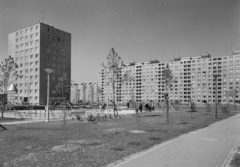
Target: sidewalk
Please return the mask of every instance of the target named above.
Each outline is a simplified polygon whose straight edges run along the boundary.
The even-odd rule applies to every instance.
[[[117,165],[114,167],[225,167],[230,154],[233,149],[240,140],[240,113],[234,116],[222,121],[216,123],[206,128],[195,131],[175,139],[156,146],[149,150],[134,155]],[[112,163],[108,166],[114,166]]]

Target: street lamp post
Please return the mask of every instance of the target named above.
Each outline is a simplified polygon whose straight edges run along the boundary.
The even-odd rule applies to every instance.
[[[53,72],[53,70],[49,68],[44,70],[47,72],[48,76],[47,77],[47,114],[48,114],[46,122],[49,122],[49,86],[50,88],[49,82],[50,78],[49,74]]]
[[[217,78],[222,76],[219,74],[213,74],[213,76],[215,80],[215,119],[217,119]]]

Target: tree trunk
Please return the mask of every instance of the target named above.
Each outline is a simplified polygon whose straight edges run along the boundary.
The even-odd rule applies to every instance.
[[[114,81],[112,87],[113,85],[113,108],[115,118],[117,116],[116,113],[116,109],[115,111],[116,106],[115,101],[115,83]]]
[[[166,108],[167,120],[168,125],[169,123],[169,106],[168,97],[166,100]]]
[[[1,119],[3,119],[4,118],[5,106],[2,106],[1,111],[2,109],[1,115]]]

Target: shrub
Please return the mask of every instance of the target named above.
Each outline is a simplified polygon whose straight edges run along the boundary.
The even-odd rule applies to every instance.
[[[227,114],[231,113],[230,112],[229,108],[229,104],[225,104],[227,105],[221,105],[221,107],[222,113]]]
[[[208,102],[206,105],[207,109],[207,112],[211,112],[211,106]]]
[[[191,110],[192,112],[196,112],[196,104],[193,102],[191,102]]]
[[[92,113],[90,113],[87,117],[87,121],[95,121],[96,119]]]

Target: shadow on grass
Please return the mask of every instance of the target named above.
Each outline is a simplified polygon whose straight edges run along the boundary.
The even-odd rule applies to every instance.
[[[139,142],[129,142],[128,145],[135,146],[140,146],[142,144]]]
[[[162,139],[159,137],[152,137],[148,138],[151,140],[158,141]]]
[[[116,151],[124,151],[125,150],[124,147],[114,147],[112,148],[111,149],[111,150]]]
[[[156,117],[161,116],[163,115],[156,114],[152,114],[150,115],[138,115],[138,117]]]

